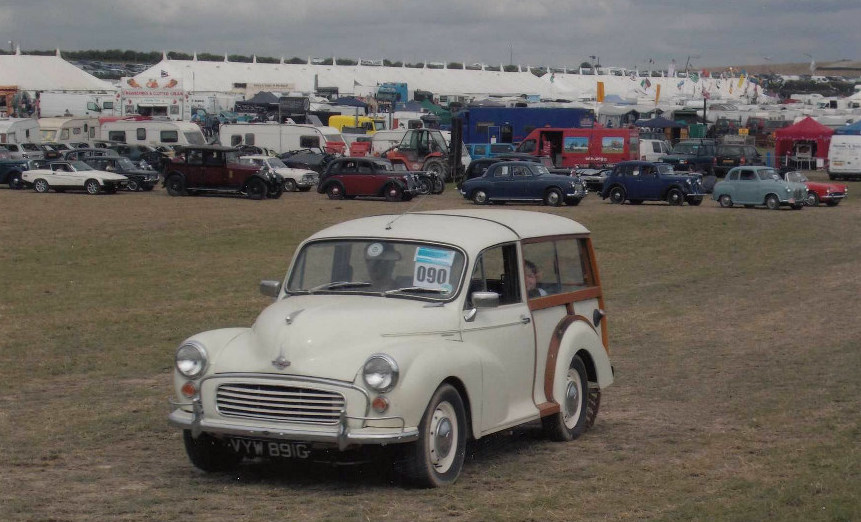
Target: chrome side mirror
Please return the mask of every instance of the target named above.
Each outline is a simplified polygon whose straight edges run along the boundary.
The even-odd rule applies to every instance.
[[[259,285],[259,289],[262,294],[269,297],[277,298],[280,293],[281,289],[281,282],[274,280],[262,280]]]

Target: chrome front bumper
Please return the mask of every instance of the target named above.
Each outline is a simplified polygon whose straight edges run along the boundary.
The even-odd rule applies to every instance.
[[[191,430],[193,436],[197,437],[203,432],[217,435],[278,440],[327,443],[334,444],[342,451],[351,445],[380,445],[409,442],[417,440],[419,436],[418,428],[406,428],[402,417],[351,417],[342,412],[337,426],[310,426],[306,427],[296,426],[287,427],[273,426],[265,428],[251,427],[238,422],[206,418],[200,401],[196,399],[186,403],[181,403],[171,400],[171,404],[176,408],[168,416],[169,423],[174,426]],[[399,428],[383,427],[367,427],[351,429],[348,425],[348,420],[375,421],[398,421],[402,424]],[[193,412],[187,412],[180,408],[190,406]]]

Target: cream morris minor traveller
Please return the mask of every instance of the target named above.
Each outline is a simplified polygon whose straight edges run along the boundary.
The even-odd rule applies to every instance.
[[[230,328],[199,333],[182,342],[176,353],[171,423],[182,429],[187,453],[195,466],[206,471],[228,470],[247,457],[313,459],[315,452],[331,453],[370,445],[389,446],[396,470],[409,483],[430,488],[455,482],[461,471],[467,441],[538,419],[551,440],[573,441],[595,422],[602,390],[613,382],[598,267],[588,230],[570,219],[538,212],[476,209],[424,212],[368,217],[345,222],[316,233],[299,246],[284,281],[261,281],[261,292],[276,298],[249,328]]]

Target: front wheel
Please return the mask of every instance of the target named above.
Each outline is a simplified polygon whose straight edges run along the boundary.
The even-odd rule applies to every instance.
[[[609,194],[609,199],[612,204],[623,204],[626,198],[626,193],[623,187],[616,186],[612,188]]]
[[[130,178],[129,179],[127,186],[127,190],[130,191],[135,192],[140,190],[141,189],[140,184],[138,181]]]
[[[173,175],[168,177],[165,183],[166,190],[170,196],[183,196],[186,192],[185,183],[182,177],[178,175]]]
[[[554,386],[554,398],[561,408],[559,412],[542,418],[542,423],[545,433],[551,440],[560,441],[570,441],[579,437],[588,427],[588,414],[589,408],[587,399],[589,394],[588,381],[585,366],[579,356],[574,356],[570,363],[564,382]]]
[[[733,204],[732,198],[728,195],[725,194],[720,196],[718,200],[721,207],[728,208],[732,208]]]
[[[386,201],[394,202],[395,201],[402,201],[404,198],[404,193],[402,189],[398,185],[392,184],[385,188],[385,197]]]
[[[478,205],[484,205],[488,203],[489,199],[487,193],[483,190],[477,190],[473,192],[471,200]]]
[[[770,210],[778,210],[780,207],[780,202],[777,196],[773,194],[771,194],[766,197],[765,203],[766,207]]]
[[[397,471],[408,482],[421,487],[437,487],[454,483],[461,472],[465,454],[467,426],[464,404],[460,395],[454,387],[448,384],[443,384],[436,391],[431,399],[419,425],[419,439],[415,442],[405,445],[402,458],[397,464]]]
[[[563,200],[562,194],[560,190],[556,188],[550,188],[545,194],[543,200],[544,204],[548,206],[552,206],[556,207],[561,205]]]
[[[344,194],[341,186],[337,184],[330,184],[326,189],[326,194],[330,200],[339,200],[344,198]]]
[[[297,191],[297,185],[295,181],[291,179],[285,179],[284,182],[284,191],[288,192],[292,192]]]
[[[101,191],[101,187],[98,181],[94,179],[88,179],[85,184],[85,189],[87,193],[93,195],[97,195]]]
[[[284,191],[283,186],[279,185],[276,188],[268,192],[268,197],[271,199],[277,199],[281,197],[283,195]]]
[[[426,177],[421,177],[419,180],[419,194],[426,195],[431,193],[433,184],[431,180]]]
[[[202,434],[198,437],[194,438],[189,430],[183,430],[183,438],[187,455],[194,466],[206,472],[213,472],[228,471],[234,469],[242,459],[241,455],[233,451],[223,442],[207,434]]]
[[[667,195],[667,202],[672,206],[680,206],[684,201],[684,197],[682,193],[679,189],[671,189]]]
[[[445,182],[441,176],[436,176],[433,180],[431,192],[433,194],[442,194],[445,189]]]

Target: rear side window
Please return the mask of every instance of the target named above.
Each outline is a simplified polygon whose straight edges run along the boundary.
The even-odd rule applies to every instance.
[[[299,143],[300,148],[320,148],[320,140],[318,136],[301,136],[300,139],[300,145]]]
[[[536,291],[529,291],[530,298],[534,297],[579,291],[595,285],[589,260],[586,239],[582,238],[571,237],[523,244],[524,270],[535,270],[537,275],[537,285]]]
[[[178,143],[178,131],[174,130],[164,130],[160,132],[160,142],[167,143]]]

